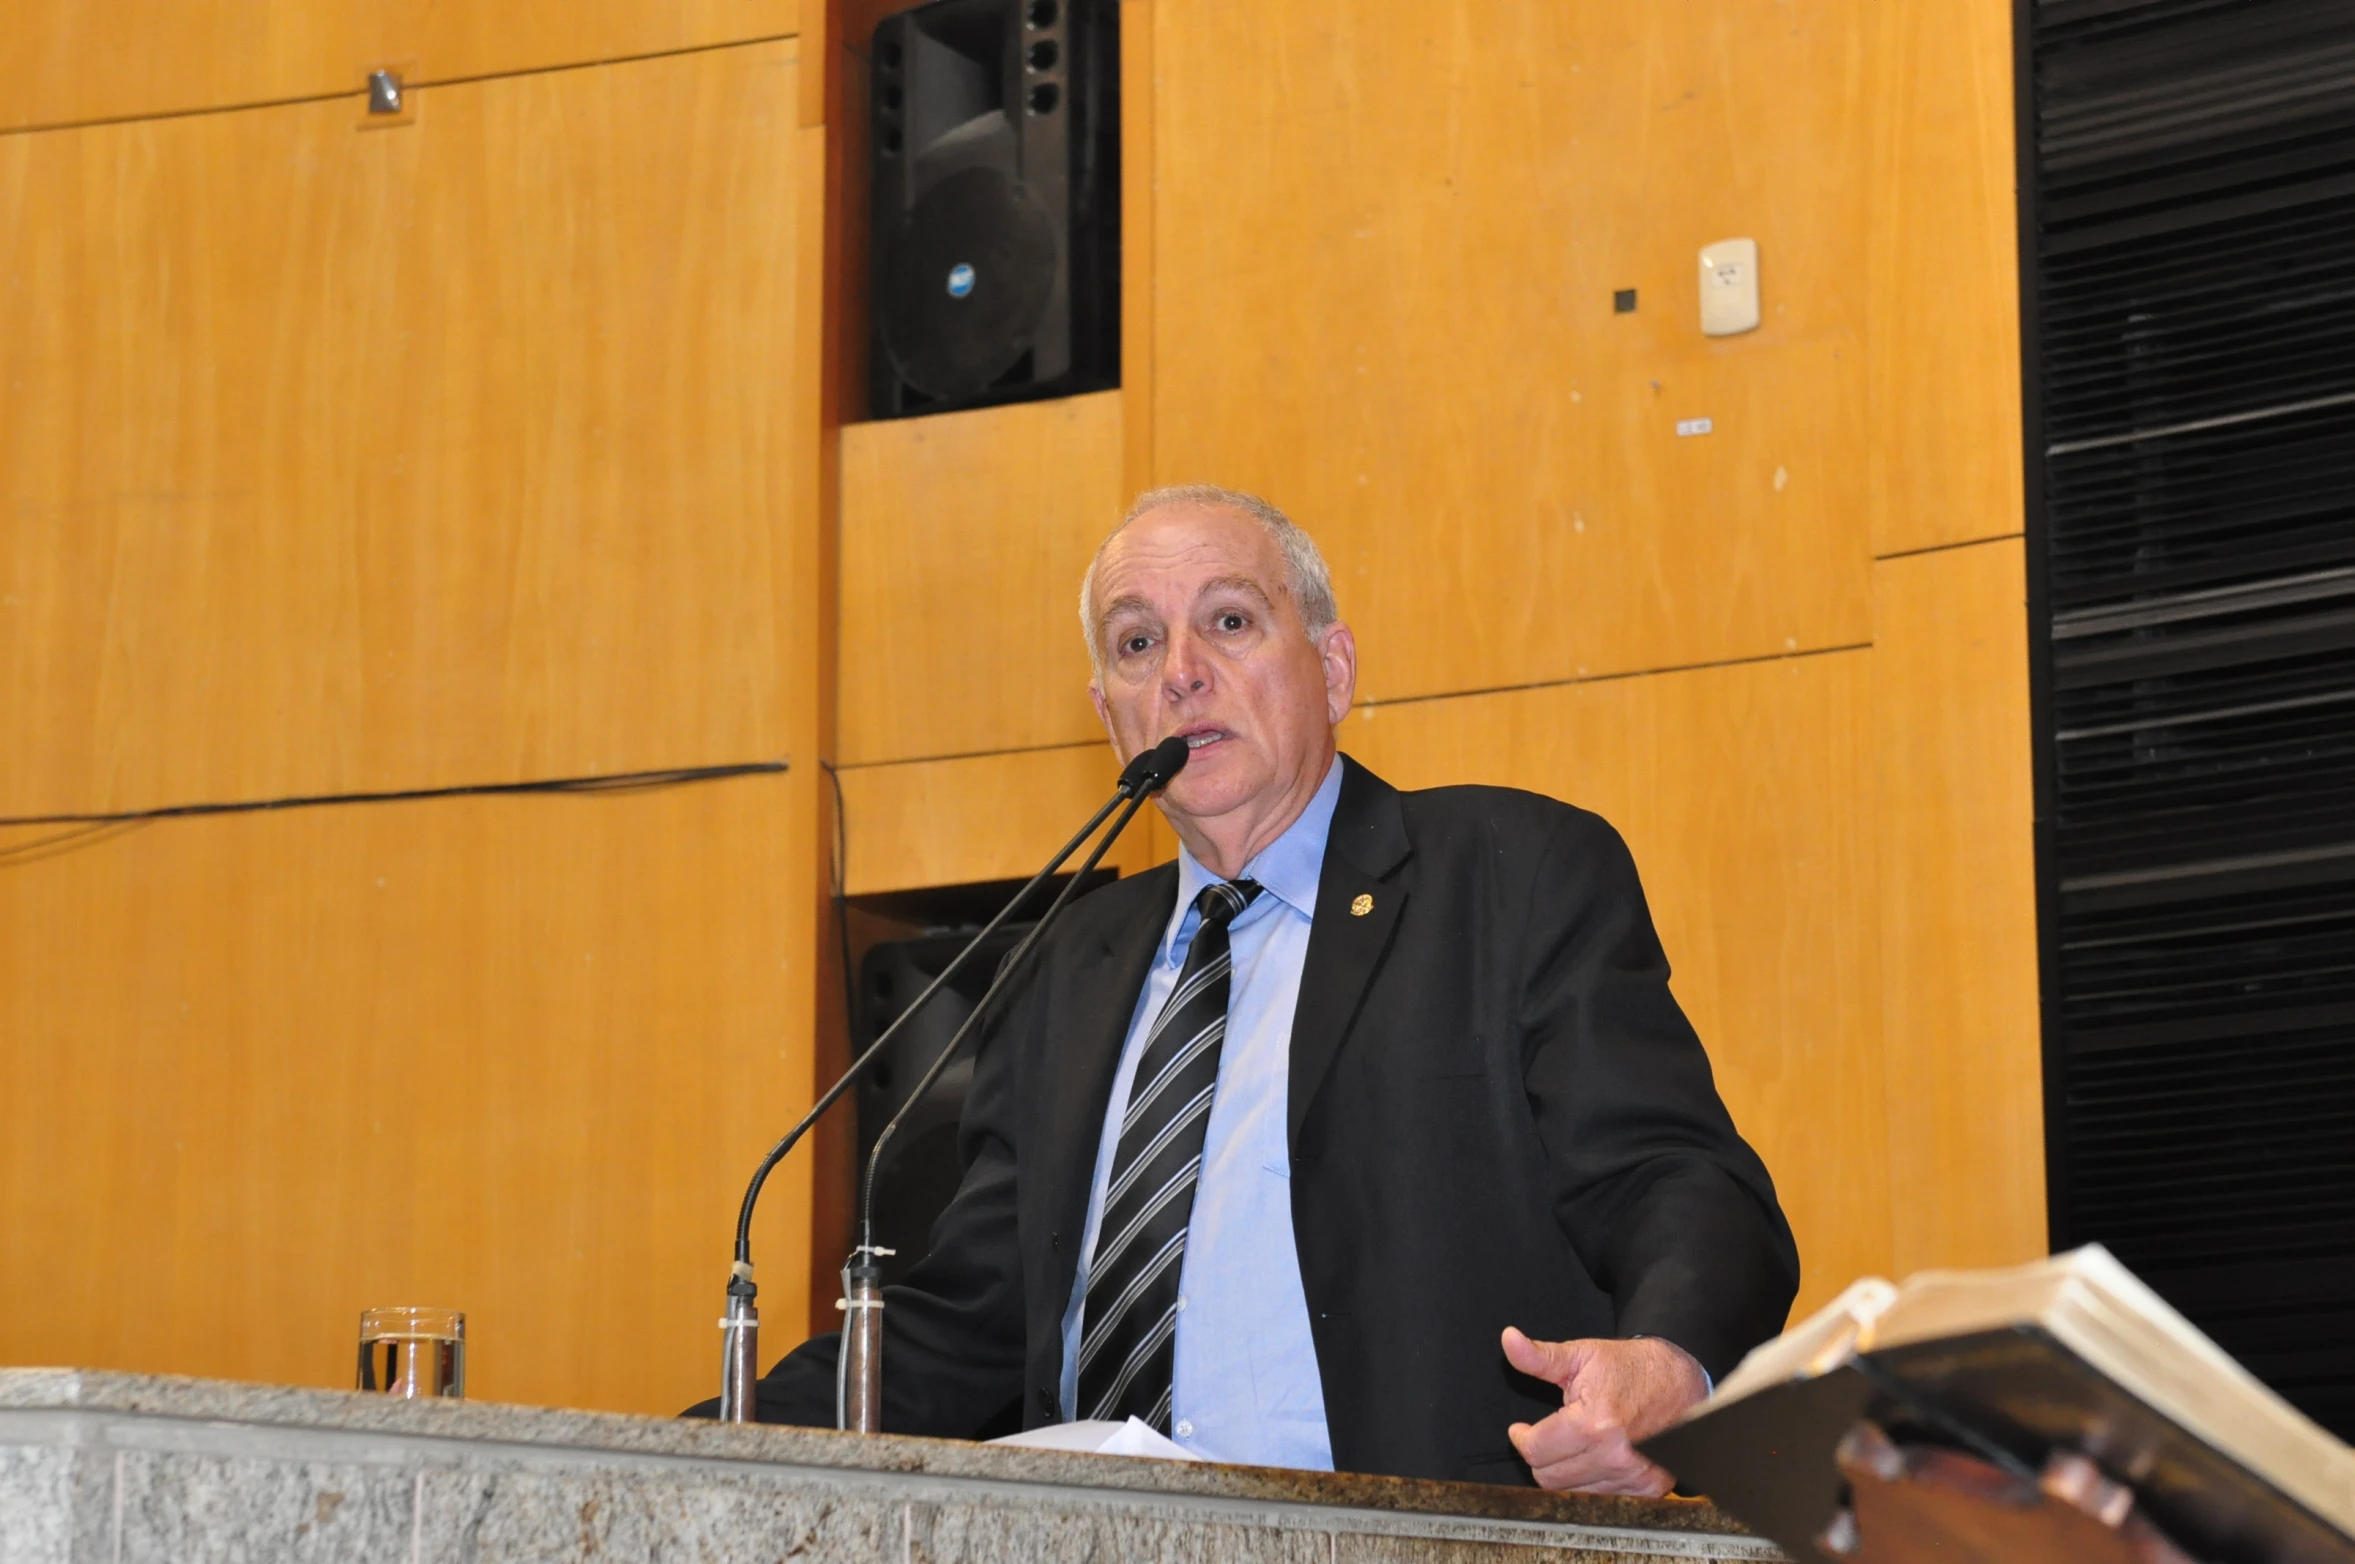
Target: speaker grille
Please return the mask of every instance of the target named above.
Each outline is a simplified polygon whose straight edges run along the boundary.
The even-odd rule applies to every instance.
[[[1052,294],[1058,263],[1055,228],[1042,203],[1028,188],[989,168],[969,168],[946,178],[917,204],[901,242],[885,331],[894,367],[907,383],[931,397],[945,401],[975,396],[1007,373],[1029,349]]]
[[[2029,432],[2040,654],[2037,660],[2054,1239],[2104,1242],[2249,1366],[2344,1437],[2355,1427],[2355,836],[2355,264],[2355,7],[2328,0],[2031,0],[2021,38],[2031,386]]]

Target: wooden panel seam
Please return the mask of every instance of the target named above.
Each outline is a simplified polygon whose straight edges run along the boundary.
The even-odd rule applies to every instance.
[[[355,93],[373,67],[401,67],[412,85],[441,85],[652,58],[799,36],[802,16],[789,0],[732,0],[734,32],[676,1],[558,6],[555,26],[536,25],[526,9],[444,8],[437,17],[431,0],[406,0],[338,11],[310,0],[261,0],[248,4],[199,0],[30,0],[29,16],[0,72],[0,135],[85,127],[306,102]],[[105,50],[83,49],[71,14],[104,11]],[[139,15],[143,4],[163,12],[163,26]],[[494,14],[498,19],[470,35],[467,28]],[[71,102],[93,109],[89,112],[58,111]],[[36,36],[33,23],[49,21],[49,33]]]

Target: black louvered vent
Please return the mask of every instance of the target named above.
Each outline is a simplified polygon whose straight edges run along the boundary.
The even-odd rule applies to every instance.
[[[2355,1436],[2355,0],[2028,0],[2021,56],[2032,129],[2022,160],[2029,299],[2031,522],[2038,560],[2041,869],[2046,878],[2047,1034],[2055,1242],[2102,1241],[2271,1384],[2342,1436]]]

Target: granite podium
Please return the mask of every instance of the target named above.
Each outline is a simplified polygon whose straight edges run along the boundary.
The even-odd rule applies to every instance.
[[[1261,1560],[1300,1563],[1781,1560],[1781,1553],[1703,1503],[1543,1494],[1539,1491],[1143,1460],[928,1440],[377,1396],[76,1370],[0,1369],[0,1564],[198,1564],[202,1561],[455,1564],[459,1561],[710,1561],[714,1564],[859,1561]]]

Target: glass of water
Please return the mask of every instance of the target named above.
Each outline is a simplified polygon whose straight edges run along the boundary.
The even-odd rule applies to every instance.
[[[465,1316],[461,1311],[440,1308],[400,1307],[364,1310],[359,1335],[357,1389],[407,1398],[462,1398],[464,1394]]]

